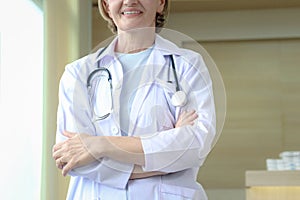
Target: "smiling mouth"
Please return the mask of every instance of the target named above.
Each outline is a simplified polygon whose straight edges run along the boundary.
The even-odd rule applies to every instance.
[[[142,12],[138,11],[125,11],[121,13],[124,15],[128,15],[139,14]]]

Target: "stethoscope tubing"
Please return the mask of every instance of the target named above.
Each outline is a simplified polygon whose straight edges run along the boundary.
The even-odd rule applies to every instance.
[[[90,73],[87,79],[87,88],[91,90],[92,84],[92,80],[97,73],[102,71],[106,72],[108,81],[110,85],[111,101],[111,111],[113,110],[113,106],[112,83],[112,76],[110,72],[107,68],[103,67],[100,66],[100,61],[98,61],[96,69]],[[173,75],[175,80],[176,88],[176,92],[174,93],[182,93],[184,92],[180,91],[179,83],[174,60],[173,55],[169,55],[169,57],[171,61],[171,66],[173,73]],[[94,121],[102,120],[106,118],[111,114],[109,113],[108,113],[103,116],[97,116]],[[98,55],[99,57],[107,47],[106,47],[102,49]],[[168,82],[171,82],[169,79]],[[92,105],[92,102],[89,103]],[[96,113],[93,114],[96,116]],[[187,98],[185,97],[184,97],[185,99]]]
[[[112,80],[112,77],[110,72],[107,68],[101,67],[98,66],[95,70],[90,73],[87,80],[87,87],[91,87],[91,80],[94,78],[95,74],[96,74],[101,71],[105,71],[108,75],[108,80],[111,84]]]
[[[175,64],[174,60],[173,55],[170,55],[171,62],[171,66],[173,70],[173,74],[175,79],[176,87],[176,92],[179,91],[180,91],[178,77],[176,71]]]

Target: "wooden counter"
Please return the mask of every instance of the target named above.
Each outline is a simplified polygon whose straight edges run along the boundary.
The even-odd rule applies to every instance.
[[[246,171],[246,199],[249,200],[300,200],[300,171]]]

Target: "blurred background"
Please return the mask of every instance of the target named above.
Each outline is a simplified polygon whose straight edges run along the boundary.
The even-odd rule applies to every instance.
[[[203,167],[199,170],[198,181],[205,187],[210,200],[242,200],[246,198],[245,172],[253,170],[266,170],[266,160],[270,158],[277,159],[282,151],[300,151],[300,145],[300,55],[300,0],[294,0],[180,0],[171,0],[171,10],[166,28],[176,30],[189,36],[200,43],[208,52],[216,63],[224,81],[227,98],[227,116],[222,134]],[[65,199],[69,178],[63,178],[57,169],[51,156],[52,146],[55,142],[57,96],[59,80],[66,64],[91,52],[98,44],[112,35],[105,22],[98,13],[97,0],[20,0],[8,1],[0,0],[0,72],[1,134],[3,138],[1,148],[1,156],[5,162],[1,168],[3,176],[0,181],[0,199]],[[182,46],[193,49],[195,44],[182,41]]]

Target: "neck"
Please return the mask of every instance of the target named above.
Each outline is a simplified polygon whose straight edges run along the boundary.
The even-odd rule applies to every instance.
[[[118,41],[116,46],[115,49],[116,52],[125,53],[136,53],[144,50],[150,47],[154,44],[155,36],[155,28],[145,28],[141,29],[137,29],[128,31],[119,31],[118,34]]]

